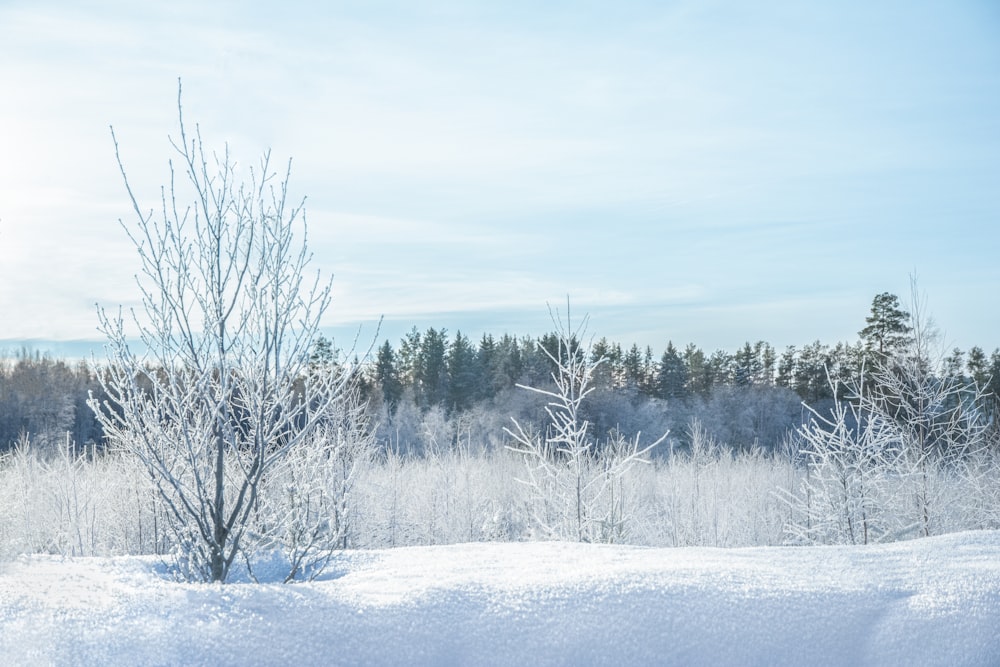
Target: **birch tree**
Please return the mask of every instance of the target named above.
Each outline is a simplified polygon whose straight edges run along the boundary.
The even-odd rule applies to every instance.
[[[224,582],[239,551],[263,481],[289,452],[308,443],[319,431],[332,405],[348,382],[351,374],[341,368],[328,373],[309,373],[310,354],[321,318],[331,301],[330,282],[306,273],[312,255],[307,251],[304,200],[294,203],[287,192],[291,161],[281,175],[275,172],[268,151],[250,168],[239,167],[226,146],[220,154],[204,146],[199,126],[191,133],[185,123],[178,85],[178,138],[169,138],[175,156],[169,162],[169,185],[161,188],[158,208],[145,209],[129,181],[113,128],[115,153],[135,220],[121,223],[142,261],[137,279],[142,306],[127,313],[99,311],[99,329],[107,336],[107,364],[99,368],[106,400],[90,399],[111,445],[138,457],[153,481],[170,519],[178,547],[178,555],[190,578]]]

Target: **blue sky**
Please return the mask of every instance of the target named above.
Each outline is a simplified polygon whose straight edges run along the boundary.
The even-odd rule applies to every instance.
[[[167,176],[168,134],[176,132],[176,80],[183,77],[185,116],[200,123],[209,145],[228,144],[245,165],[269,146],[278,162],[293,157],[292,192],[307,196],[311,241],[318,268],[334,276],[335,301],[325,324],[341,338],[384,317],[383,335],[394,341],[412,326],[537,335],[551,328],[545,303],[562,304],[568,294],[577,313],[590,312],[592,334],[662,350],[668,340],[728,350],[762,338],[777,346],[855,339],[875,294],[887,290],[907,299],[914,272],[949,346],[1000,347],[1000,6],[993,2],[886,2],[426,3],[182,2],[0,2],[0,341],[97,339],[95,305],[134,305],[136,260],[116,219],[130,215],[107,126],[114,124],[134,188],[153,205]]]

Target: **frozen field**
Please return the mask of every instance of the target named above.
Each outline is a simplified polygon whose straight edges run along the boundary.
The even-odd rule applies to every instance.
[[[322,580],[291,585],[234,583],[223,586],[176,583],[163,563],[152,557],[88,558],[26,557],[0,565],[0,665],[136,665],[143,664],[226,665],[447,664],[848,665],[1000,665],[1000,532],[972,532],[881,546],[723,549],[701,548],[662,549],[558,543],[487,543],[345,552],[338,555]]]

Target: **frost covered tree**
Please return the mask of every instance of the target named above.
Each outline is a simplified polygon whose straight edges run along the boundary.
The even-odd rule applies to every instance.
[[[984,397],[982,388],[973,380],[963,376],[952,377],[934,372],[941,364],[942,353],[935,350],[939,335],[933,321],[926,313],[925,299],[918,293],[915,278],[911,283],[912,333],[905,348],[875,367],[869,392],[870,408],[892,422],[896,429],[903,453],[904,473],[911,482],[912,507],[916,512],[916,522],[922,535],[927,536],[937,532],[935,515],[939,509],[932,480],[936,469],[952,467],[965,457],[984,447],[988,423],[987,415],[983,411]]]
[[[267,151],[256,166],[240,169],[227,148],[219,155],[205,148],[198,125],[191,135],[185,125],[178,85],[179,138],[170,140],[176,156],[170,162],[170,186],[161,189],[158,211],[144,209],[130,183],[112,130],[116,156],[136,220],[122,225],[137,250],[142,269],[136,279],[142,296],[142,308],[127,315],[99,310],[100,329],[107,337],[107,363],[99,369],[106,400],[90,399],[111,445],[138,457],[153,481],[175,532],[179,559],[188,577],[224,583],[241,548],[263,484],[287,455],[321,437],[333,405],[352,376],[342,366],[329,366],[330,372],[310,372],[310,358],[321,317],[330,303],[330,282],[306,275],[311,256],[306,247],[306,227],[303,204],[290,202],[287,188],[291,162],[281,179],[273,170]]]
[[[568,303],[564,322],[557,312],[549,311],[557,330],[549,340],[538,344],[554,368],[551,375],[554,386],[552,390],[518,384],[522,388],[548,398],[545,410],[550,422],[545,434],[524,427],[512,417],[513,428],[504,430],[514,440],[509,449],[523,456],[527,474],[523,481],[533,494],[533,520],[544,538],[570,539],[583,542],[619,542],[627,535],[629,514],[624,504],[623,486],[626,474],[636,463],[647,462],[645,455],[666,439],[667,433],[650,445],[640,446],[639,434],[631,440],[613,436],[602,450],[590,435],[589,422],[582,417],[581,406],[593,389],[594,372],[604,360],[595,358],[580,344],[586,333],[587,317],[574,329]]]
[[[983,409],[984,392],[972,378],[935,373],[934,342],[937,335],[913,284],[912,323],[905,346],[874,360],[870,373],[862,369],[851,381],[829,380],[832,396],[843,395],[827,416],[810,407],[810,421],[798,431],[809,474],[792,503],[800,510],[800,519],[789,526],[796,540],[847,543],[877,541],[917,534],[925,536],[941,532],[945,523],[940,517],[946,508],[939,480],[983,473],[984,468],[967,465],[972,460],[984,458],[988,444],[989,420]],[[974,488],[979,480],[970,480]]]
[[[887,509],[888,482],[896,476],[902,454],[898,434],[891,421],[874,409],[862,373],[848,388],[848,400],[836,402],[827,414],[807,405],[809,419],[797,431],[800,453],[805,460],[807,475],[796,492],[785,496],[796,512],[796,519],[785,526],[792,542],[799,543],[866,544],[894,538],[899,531],[898,518]],[[829,379],[831,394],[844,393],[837,379]]]
[[[371,464],[375,451],[375,433],[358,387],[354,386],[340,396],[322,423],[307,443],[292,449],[264,479],[247,537],[250,544],[242,550],[245,555],[277,549],[283,553],[289,566],[285,582],[299,578],[310,580],[321,574],[337,549],[347,548],[354,523],[354,488],[360,473]],[[252,575],[254,565],[252,558],[246,558]]]

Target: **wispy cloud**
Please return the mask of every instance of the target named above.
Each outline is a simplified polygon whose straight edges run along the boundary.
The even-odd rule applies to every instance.
[[[628,3],[624,5],[435,3],[431,5],[211,3],[130,3],[114,0],[77,7],[71,2],[0,6],[1,109],[0,158],[0,309],[9,314],[0,336],[79,336],[93,327],[91,299],[128,304],[134,297],[128,248],[115,220],[129,215],[106,126],[115,124],[136,193],[155,207],[176,125],[176,76],[184,76],[186,116],[214,147],[227,141],[244,164],[272,145],[278,164],[293,155],[292,193],[306,194],[317,266],[336,275],[338,321],[436,313],[528,309],[566,296],[622,317],[634,331],[655,331],[686,318],[714,331],[747,327],[751,311],[777,331],[801,319],[803,332],[825,305],[841,321],[868,307],[863,296],[906,281],[909,270],[940,271],[949,304],[963,302],[962,281],[992,289],[1000,283],[995,261],[1000,204],[992,190],[1000,175],[1000,48],[998,15],[973,2],[944,7],[851,2],[833,7],[780,2],[751,7],[729,2]],[[965,321],[987,339],[1000,328],[971,314]],[[837,285],[863,303],[849,306],[831,291]],[[711,321],[698,305],[719,304]]]

